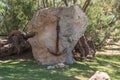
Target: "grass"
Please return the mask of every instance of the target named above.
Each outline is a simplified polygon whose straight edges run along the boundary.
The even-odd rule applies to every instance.
[[[66,69],[61,69],[47,70],[47,66],[44,66],[38,65],[36,61],[34,60],[24,60],[20,59],[12,60],[1,61],[0,64],[0,80],[88,80],[89,77],[95,73],[95,71],[99,70],[100,71],[104,71],[108,73],[110,75],[111,79],[112,80],[120,80],[120,55],[97,55],[95,58],[94,62],[78,62],[74,64],[68,66],[70,67]]]

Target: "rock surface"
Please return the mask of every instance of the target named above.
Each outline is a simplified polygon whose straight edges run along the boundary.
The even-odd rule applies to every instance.
[[[88,24],[88,21],[86,16],[83,12],[79,7],[78,5],[73,5],[75,6],[67,7],[52,8],[46,9],[42,9],[36,12],[33,17],[31,21],[28,25],[29,31],[34,32],[36,33],[36,37],[35,35],[34,37],[29,39],[30,44],[31,44],[34,57],[38,62],[44,65],[45,64],[46,64],[65,63],[63,62],[71,64],[75,62],[75,60],[73,58],[72,51],[79,38],[80,38],[85,31]],[[59,52],[63,53],[62,54],[58,56],[51,54],[51,52],[55,53],[56,51],[56,30],[58,17],[60,18],[58,23],[60,27],[59,40]]]
[[[105,72],[96,71],[95,74],[88,80],[110,80],[110,79],[109,75]]]

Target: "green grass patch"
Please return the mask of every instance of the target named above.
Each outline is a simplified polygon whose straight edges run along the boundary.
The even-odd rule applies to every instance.
[[[67,69],[61,69],[47,70],[47,66],[44,66],[37,64],[38,63],[34,60],[21,60],[23,59],[11,60],[1,61],[0,64],[0,80],[88,80],[89,77],[94,74],[97,70],[101,71],[105,71],[106,72],[110,75],[111,79],[112,80],[120,80],[120,55],[97,55],[94,60],[94,62],[78,62],[74,64],[70,65],[69,66]]]

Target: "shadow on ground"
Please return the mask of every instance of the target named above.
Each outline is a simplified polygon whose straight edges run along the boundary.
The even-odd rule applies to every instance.
[[[1,61],[0,64],[0,79],[3,80],[88,80],[89,77],[95,73],[95,71],[99,70],[100,71],[104,71],[108,73],[111,77],[111,80],[119,80],[120,78],[119,73],[120,75],[120,62],[119,64],[120,59],[119,56],[114,55],[114,56],[103,55],[101,56],[102,55],[97,55],[94,61],[95,62],[78,62],[74,64],[70,65],[69,66],[69,67],[65,69],[63,68],[61,69],[47,70],[47,66],[43,66],[38,64],[33,58],[31,59],[21,59],[23,58],[17,59],[19,58],[15,59],[10,59],[10,58],[6,60]]]

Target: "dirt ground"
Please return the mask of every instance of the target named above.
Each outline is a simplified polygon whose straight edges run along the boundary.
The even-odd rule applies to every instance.
[[[113,42],[109,43],[107,46],[106,45],[104,50],[99,51],[98,50],[96,54],[101,54],[114,55],[120,55],[120,41],[114,43]]]

